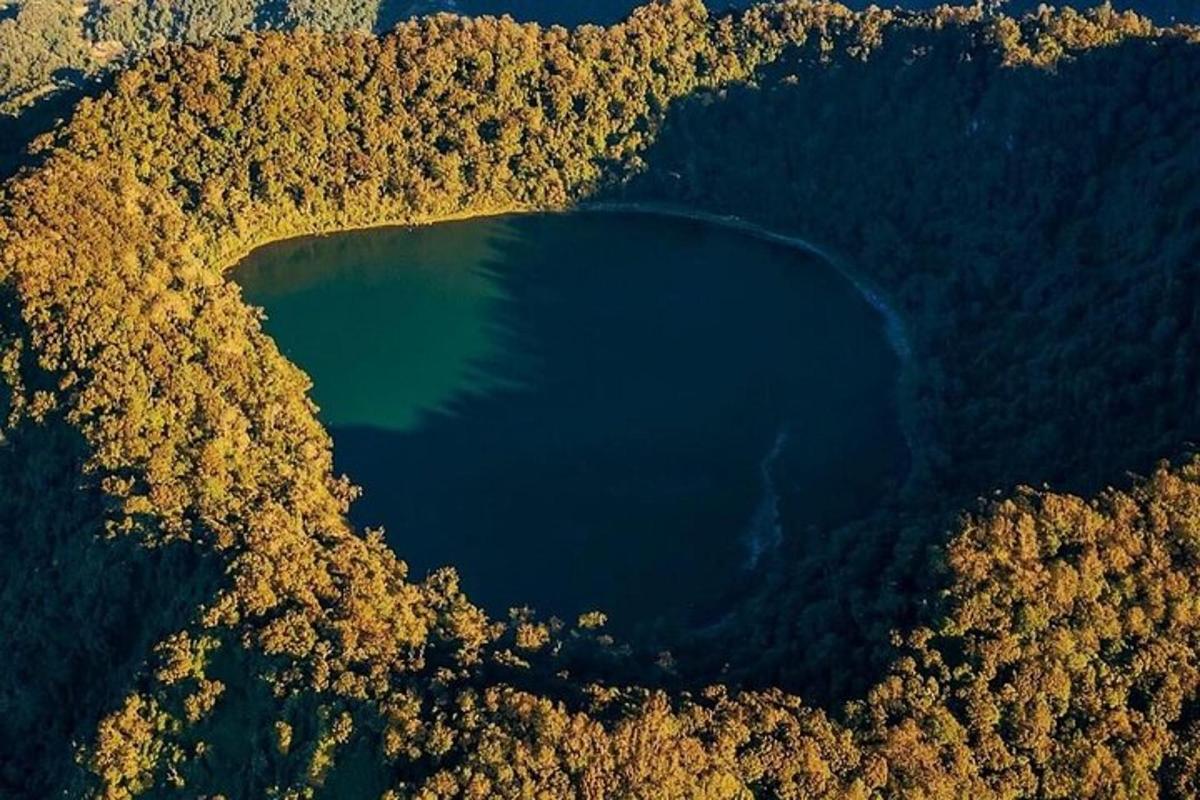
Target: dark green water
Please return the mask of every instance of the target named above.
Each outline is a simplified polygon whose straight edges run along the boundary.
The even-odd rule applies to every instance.
[[[772,557],[779,536],[802,537],[870,509],[900,477],[907,459],[894,408],[898,365],[877,314],[836,271],[795,250],[701,223],[637,215],[573,214],[484,219],[416,229],[380,229],[275,244],[253,253],[234,273],[249,301],[267,308],[266,327],[286,354],[313,377],[315,399],[334,437],[336,465],[366,490],[352,514],[359,524],[386,527],[389,540],[418,576],[445,563],[457,566],[468,593],[495,613],[523,604],[569,619],[583,610],[603,608],[618,629],[631,630],[660,616],[697,623],[717,614],[757,559]]]

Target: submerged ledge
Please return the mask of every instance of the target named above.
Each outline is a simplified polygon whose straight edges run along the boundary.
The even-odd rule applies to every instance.
[[[389,229],[403,237],[418,229],[469,221],[508,217],[512,219],[545,216],[566,218],[575,215],[623,215],[635,220],[640,217],[654,225],[653,218],[690,222],[738,237],[748,237],[774,247],[795,251],[825,262],[816,269],[833,268],[881,319],[886,346],[896,357],[894,420],[905,449],[895,472],[897,491],[905,489],[917,471],[912,468],[919,456],[915,446],[909,389],[912,384],[913,352],[905,322],[884,291],[857,271],[842,257],[802,236],[783,232],[732,214],[720,214],[682,205],[651,202],[585,202],[569,206],[547,209],[532,207],[488,209],[478,213],[455,213],[399,224],[389,223],[332,230],[322,233],[282,238],[263,247],[287,241],[313,241],[340,235]],[[753,572],[782,541],[782,535],[758,537],[748,530],[743,538],[751,554],[740,571]],[[779,448],[778,435],[773,451]]]
[[[911,462],[906,482],[919,472],[912,467],[922,458],[917,430],[916,397],[916,368],[909,326],[885,291],[869,278],[851,266],[846,259],[802,236],[777,230],[734,214],[724,214],[665,203],[631,201],[627,202],[584,202],[559,213],[591,212],[600,213],[633,213],[691,220],[736,231],[757,239],[803,251],[827,263],[852,285],[866,301],[883,319],[887,341],[900,363],[897,399],[897,410],[901,434],[904,438]]]
[[[417,228],[461,221],[520,215],[589,213],[634,214],[690,220],[738,232],[756,239],[802,251],[825,262],[846,279],[883,320],[887,342],[900,362],[897,397],[897,412],[900,430],[911,462],[903,483],[907,486],[923,471],[916,468],[923,458],[916,406],[917,373],[909,324],[886,292],[847,259],[803,236],[778,230],[735,214],[714,212],[682,205],[651,201],[581,201],[572,205],[553,207],[514,205],[481,210],[466,210],[424,218],[387,220],[367,225],[337,226],[277,237],[269,235],[220,259],[225,277],[254,251],[279,242],[385,228]]]

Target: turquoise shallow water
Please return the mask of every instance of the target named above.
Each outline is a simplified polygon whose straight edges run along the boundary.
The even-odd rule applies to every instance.
[[[896,414],[897,361],[886,340],[881,318],[836,271],[800,252],[702,223],[638,215],[574,214],[481,219],[416,229],[379,229],[274,244],[255,252],[233,273],[249,301],[267,308],[266,330],[314,380],[313,395],[335,440],[335,463],[366,491],[351,513],[358,524],[386,527],[389,540],[418,575],[446,563],[458,567],[467,592],[496,614],[519,604],[568,618],[593,607],[607,610],[616,628],[629,630],[660,617],[697,621],[717,614],[757,558],[770,557],[780,536],[806,537],[871,508],[900,477],[906,456]]]

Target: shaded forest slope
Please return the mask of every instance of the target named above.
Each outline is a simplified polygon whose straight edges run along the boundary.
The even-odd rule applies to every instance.
[[[0,788],[12,796],[551,797],[1192,796],[1196,791],[1200,483],[1195,465],[1153,466],[1153,458],[1180,452],[1196,426],[1194,192],[1195,81],[1200,64],[1189,30],[1160,30],[1132,15],[1062,13],[1017,21],[961,9],[909,15],[794,2],[712,19],[700,4],[683,1],[641,8],[619,26],[570,30],[441,16],[405,24],[387,36],[268,35],[155,51],[40,145],[42,162],[5,185],[0,212],[4,387],[3,534],[14,563],[5,566],[3,636],[18,645],[0,683]],[[497,623],[464,598],[450,569],[414,579],[377,533],[353,531],[344,518],[356,490],[332,471],[329,437],[314,417],[305,376],[285,360],[222,271],[251,247],[276,238],[367,225],[521,209],[554,209],[603,198],[666,200],[737,214],[829,242],[904,304],[922,367],[923,442],[913,483],[870,520],[791,548],[737,612],[730,642],[680,641],[680,657],[647,658],[604,637],[599,614],[569,625],[522,610]],[[1097,495],[1092,500],[1011,486],[1044,480]],[[996,487],[1008,495],[975,506],[973,497]],[[47,726],[46,708],[72,708]]]

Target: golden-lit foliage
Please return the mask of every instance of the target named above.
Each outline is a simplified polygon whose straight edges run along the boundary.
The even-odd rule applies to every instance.
[[[68,488],[90,498],[69,530],[38,522],[53,534],[31,560],[52,565],[78,541],[137,560],[185,549],[217,584],[190,613],[163,614],[124,654],[136,666],[112,678],[109,696],[89,698],[76,774],[17,775],[22,764],[0,764],[0,788],[104,797],[167,796],[586,797],[702,798],[1130,796],[1188,792],[1197,784],[1192,719],[1199,675],[1195,630],[1200,471],[1164,468],[1129,492],[1108,491],[1091,503],[1061,494],[1022,492],[965,518],[939,556],[945,591],[901,638],[885,676],[838,719],[782,690],[616,688],[573,676],[567,656],[593,646],[609,659],[601,612],[583,615],[576,630],[520,612],[498,625],[467,600],[449,569],[415,582],[378,534],[360,535],[344,519],[356,490],[333,472],[329,436],[316,421],[305,376],[284,359],[222,272],[253,246],[284,236],[511,210],[564,208],[615,187],[656,196],[631,175],[664,176],[652,148],[683,97],[717,107],[725,89],[806,80],[805,70],[850,70],[892,39],[969,45],[989,70],[1053,66],[1072,52],[1132,38],[1179,39],[1130,16],[1046,14],[1017,26],[962,8],[917,15],[790,2],[714,19],[694,0],[644,7],[615,27],[549,28],[441,15],[404,24],[386,37],[259,34],[197,48],[166,46],[140,62],[39,146],[44,160],[5,185],[0,210],[0,277],[13,300],[2,338],[6,439],[82,437],[47,448]],[[145,576],[110,591],[132,604],[174,588]],[[9,735],[37,739],[29,713],[7,722]],[[59,625],[88,623],[88,607],[67,606]],[[693,162],[670,178],[704,190]],[[71,677],[51,683],[50,700],[71,696]],[[21,519],[40,496],[0,508]]]
[[[986,793],[1012,797],[1152,796],[1170,788],[1159,781],[1192,758],[1189,742],[1174,729],[1195,701],[1200,683],[1196,550],[1189,531],[1200,508],[1200,470],[1194,464],[1173,472],[1165,466],[1128,494],[1109,490],[1091,504],[1070,496],[1025,490],[966,519],[945,553],[952,578],[939,622],[911,633],[891,675],[852,708],[852,722],[875,731],[899,783],[917,786],[937,780],[947,762]],[[904,752],[938,754],[942,763],[903,758]],[[1192,766],[1188,766],[1171,780],[1193,782]]]
[[[944,26],[935,34],[891,26],[864,64],[843,58],[815,67],[807,54],[786,54],[770,66],[770,78],[695,95],[675,105],[644,158],[650,168],[625,189],[625,196],[742,215],[769,226],[809,236],[866,276],[905,319],[914,372],[905,386],[914,465],[900,500],[847,527],[797,539],[755,600],[743,607],[714,663],[735,662],[735,677],[801,688],[809,701],[837,704],[862,693],[894,657],[885,644],[892,629],[906,630],[923,618],[943,579],[928,562],[956,527],[955,510],[1022,483],[1090,495],[1134,471],[1145,474],[1161,457],[1182,455],[1200,425],[1195,255],[1197,194],[1189,189],[1200,162],[1194,146],[1200,97],[1186,88],[1200,81],[1200,59],[1185,30],[1141,39],[1144,22],[1102,8],[1082,14],[1067,10],[1018,27],[1028,43],[1043,24],[1067,18],[1089,49],[1070,51],[1050,68],[1013,65],[996,48],[997,18]]]

